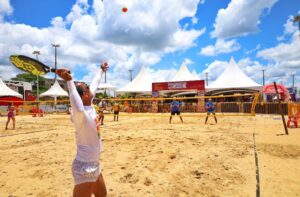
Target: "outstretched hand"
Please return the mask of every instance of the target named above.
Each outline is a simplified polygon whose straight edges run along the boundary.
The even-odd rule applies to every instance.
[[[101,66],[102,71],[105,72],[107,71],[109,67],[108,66],[107,62],[104,62]]]
[[[72,77],[70,71],[66,69],[56,69],[56,74],[60,77],[66,81],[72,80]]]

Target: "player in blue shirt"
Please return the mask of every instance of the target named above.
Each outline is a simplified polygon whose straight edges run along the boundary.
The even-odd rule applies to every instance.
[[[207,115],[206,117],[205,124],[207,124],[207,121],[211,113],[214,115],[214,118],[217,125],[217,119],[215,113],[215,107],[214,103],[213,103],[211,98],[209,98],[209,99],[205,106],[207,111]]]
[[[180,119],[183,124],[183,120],[181,116],[180,115],[180,105],[179,101],[176,101],[175,97],[170,106],[171,110],[171,114],[170,118],[169,123],[171,123],[172,117],[173,115],[177,114],[180,118]]]

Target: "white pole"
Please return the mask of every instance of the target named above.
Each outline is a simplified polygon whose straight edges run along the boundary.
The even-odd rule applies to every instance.
[[[57,100],[57,96],[54,96],[54,102],[55,100],[54,105],[54,110],[56,113],[56,108]]]
[[[37,104],[38,116],[40,116],[40,110],[39,107],[40,109],[39,98],[39,77],[37,74]]]

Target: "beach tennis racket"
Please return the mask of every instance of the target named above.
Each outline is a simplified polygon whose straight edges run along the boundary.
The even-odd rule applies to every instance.
[[[11,55],[10,58],[11,63],[19,69],[37,76],[41,76],[46,74],[49,72],[54,72],[57,70],[46,65],[35,59],[22,55]]]

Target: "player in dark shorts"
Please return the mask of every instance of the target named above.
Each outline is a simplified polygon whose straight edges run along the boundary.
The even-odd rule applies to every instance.
[[[211,113],[212,114],[213,114],[216,124],[217,124],[217,119],[215,113],[215,107],[214,103],[213,103],[211,98],[209,98],[209,100],[206,104],[205,106],[207,111],[207,115],[206,117],[205,124],[207,124],[207,121]]]
[[[114,121],[118,121],[119,115],[119,113],[120,107],[118,103],[114,103],[113,107],[114,115]]]
[[[178,115],[182,123],[183,123],[183,120],[181,116],[180,115],[180,105],[179,101],[176,101],[175,97],[170,106],[171,110],[171,115],[169,121],[170,124],[172,120],[172,115],[173,117],[176,113]]]

